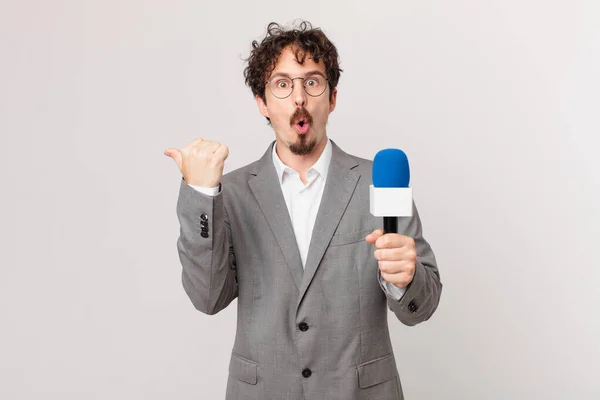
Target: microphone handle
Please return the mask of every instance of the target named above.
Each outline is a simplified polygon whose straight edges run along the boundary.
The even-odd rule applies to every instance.
[[[383,217],[383,226],[384,234],[391,233],[398,233],[398,217]]]

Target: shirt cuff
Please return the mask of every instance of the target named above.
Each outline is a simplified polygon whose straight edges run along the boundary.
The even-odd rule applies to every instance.
[[[400,288],[384,280],[381,275],[378,269],[378,280],[381,287],[388,297],[389,297],[396,301],[400,301],[408,288]]]
[[[219,194],[220,192],[221,185],[219,184],[220,185],[214,188],[208,188],[199,186],[189,185],[189,186],[202,193],[211,196],[215,196]]]

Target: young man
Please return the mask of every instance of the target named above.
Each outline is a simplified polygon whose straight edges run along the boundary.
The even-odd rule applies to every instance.
[[[229,148],[218,142],[196,138],[181,150],[167,149],[165,153],[176,161],[182,173],[177,213],[181,228],[177,246],[183,270],[183,285],[194,306],[203,313],[214,315],[238,298],[237,332],[229,366],[226,399],[352,400],[357,399],[403,399],[387,323],[387,306],[405,325],[414,325],[430,318],[437,307],[442,287],[433,251],[422,235],[420,219],[413,204],[413,217],[399,220],[399,234],[382,234],[382,218],[373,217],[369,211],[369,190],[372,162],[345,153],[327,137],[326,127],[329,114],[335,109],[337,94],[336,86],[340,75],[337,50],[321,30],[303,22],[298,29],[287,30],[270,23],[266,37],[260,43],[254,42],[245,72],[246,82],[251,88],[260,111],[269,121],[275,131],[275,140],[258,161],[222,176]]]

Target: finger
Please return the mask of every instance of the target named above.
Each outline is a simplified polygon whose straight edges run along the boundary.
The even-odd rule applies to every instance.
[[[377,248],[398,248],[406,246],[410,247],[414,247],[414,240],[410,237],[404,235],[393,233],[389,233],[383,235],[377,240],[375,244]]]
[[[389,261],[402,260],[404,253],[402,248],[392,248],[394,249],[386,248],[381,248],[383,249],[378,249],[374,251],[374,256],[377,260],[381,261],[385,260]]]
[[[384,280],[400,288],[404,288],[408,286],[408,284],[412,281],[412,277],[406,274],[389,274],[382,272],[381,271],[381,275]]]
[[[410,275],[414,272],[413,263],[406,260],[400,261],[378,261],[378,267],[381,271],[389,274],[406,273]]]
[[[229,150],[227,146],[222,144],[220,144],[218,148],[215,150],[214,155],[219,159],[225,160],[227,159],[229,154]]]
[[[405,260],[412,261],[416,261],[417,255],[416,249],[405,246],[398,248],[386,248],[378,249],[374,251],[374,256],[377,260],[384,261],[382,260],[393,261]]]
[[[182,161],[182,155],[180,151],[178,149],[174,148],[169,148],[164,151],[164,154],[174,159],[180,169],[181,169]]]
[[[197,138],[190,141],[190,142],[186,144],[182,150],[183,151],[187,151],[192,148],[200,146],[205,140],[201,138]]]
[[[221,145],[221,143],[217,141],[216,141],[212,143],[212,146],[210,146],[212,153],[214,153],[218,150]]]
[[[398,240],[397,236],[399,235],[397,234],[392,233],[388,233],[383,235],[382,235],[376,240],[375,245],[378,249],[389,248],[394,248],[401,247],[397,245]]]
[[[199,144],[198,148],[208,154],[212,154],[218,148],[220,144],[219,142],[209,141],[204,141]]]
[[[371,233],[365,237],[365,239],[368,243],[373,244],[375,243],[378,238],[382,235],[383,235],[383,231],[382,229],[378,229],[376,230],[375,230]]]

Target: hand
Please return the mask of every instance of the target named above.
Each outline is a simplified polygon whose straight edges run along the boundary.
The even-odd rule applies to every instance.
[[[393,233],[383,234],[383,230],[379,229],[366,236],[365,241],[376,246],[374,253],[375,258],[379,261],[379,267],[383,279],[388,282],[400,288],[406,288],[412,281],[415,273],[416,263],[416,249],[414,239],[404,235]]]
[[[190,185],[212,188],[217,187],[219,184],[223,173],[224,163],[229,154],[228,147],[216,141],[210,141],[199,138],[193,140],[184,147],[181,151],[175,148],[168,148],[163,153],[175,160],[181,172],[186,183]]]

